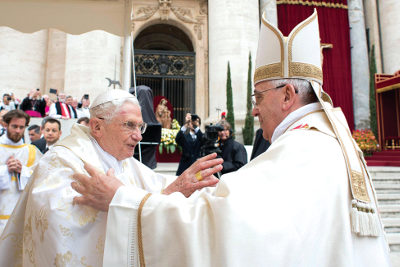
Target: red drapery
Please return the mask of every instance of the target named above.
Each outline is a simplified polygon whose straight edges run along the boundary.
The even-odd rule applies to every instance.
[[[295,1],[289,0],[277,0],[278,18],[278,27],[286,37],[294,27],[313,13],[314,8],[317,8],[319,24],[321,43],[333,44],[333,48],[324,49],[323,54],[324,58],[323,63],[323,88],[331,97],[335,106],[341,107],[349,124],[350,130],[354,129],[353,101],[352,92],[351,65],[350,42],[350,36],[348,15],[347,0],[328,0],[320,1],[316,0],[312,1],[299,0]]]

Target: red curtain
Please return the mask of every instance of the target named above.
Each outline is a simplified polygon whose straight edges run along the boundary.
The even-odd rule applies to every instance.
[[[354,121],[352,89],[351,68],[350,39],[350,34],[347,5],[347,0],[302,1],[280,0],[277,1],[278,17],[278,27],[286,37],[294,27],[313,13],[314,8],[317,8],[318,15],[321,43],[333,44],[333,48],[324,49],[323,52],[324,59],[323,64],[323,88],[331,97],[335,107],[341,107],[347,119],[350,129],[354,130]]]

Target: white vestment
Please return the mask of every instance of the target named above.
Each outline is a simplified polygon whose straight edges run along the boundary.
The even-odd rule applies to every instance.
[[[71,176],[75,173],[86,173],[84,169],[84,161],[92,164],[99,170],[105,172],[112,166],[115,170],[115,174],[125,185],[136,186],[152,192],[161,192],[170,180],[163,176],[156,174],[150,169],[133,158],[118,161],[108,153],[102,150],[95,140],[90,136],[89,128],[76,124],[71,131],[71,135],[59,142],[42,157],[32,176],[32,182],[24,193],[0,239],[0,266],[72,266],[102,266],[107,216],[107,212],[101,212],[86,206],[72,205],[73,197],[80,195],[70,187],[72,180]]]
[[[9,139],[5,133],[0,139],[0,236],[14,208],[17,203],[22,191],[23,191],[31,176],[34,167],[41,157],[41,153],[35,146],[23,143],[22,139],[16,143]],[[6,163],[10,156],[13,156],[21,162],[22,166],[20,174],[14,173],[10,173]]]
[[[264,154],[260,155],[236,172],[223,175],[215,189],[204,189],[187,198],[178,192],[170,195],[152,194],[136,188],[124,186],[119,189],[114,197],[109,209],[104,259],[104,266],[145,266],[236,267],[250,266],[339,267],[377,267],[390,266],[389,251],[382,226],[379,222],[378,237],[362,237],[352,233],[350,218],[351,205],[352,200],[344,157],[340,146],[333,132],[324,112],[320,110],[304,114],[285,129]],[[367,179],[367,185],[370,196],[374,196],[371,180]]]

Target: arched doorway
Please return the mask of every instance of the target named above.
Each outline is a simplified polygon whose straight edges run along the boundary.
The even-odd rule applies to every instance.
[[[166,24],[157,24],[146,28],[134,39],[136,83],[138,85],[148,85],[153,91],[154,97],[159,96],[164,96],[172,103],[174,116],[182,126],[186,112],[195,113],[195,55],[191,41],[185,33],[177,27]]]

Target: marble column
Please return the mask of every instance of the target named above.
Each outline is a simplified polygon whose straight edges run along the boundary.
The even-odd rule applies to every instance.
[[[54,29],[49,29],[48,31],[47,52],[45,77],[44,82],[45,80],[44,88],[42,88],[42,94],[49,94],[50,88],[57,89],[59,93],[64,91],[65,76],[66,66],[66,55],[67,39],[67,35],[65,32]],[[53,100],[57,100],[55,95],[49,95]]]
[[[260,0],[260,17],[262,16],[263,12],[265,12],[267,20],[272,24],[275,26],[277,26],[278,22],[277,13],[277,9],[276,0]]]
[[[350,0],[348,3],[348,11],[350,31],[351,50],[352,74],[353,100],[354,115],[355,127],[356,129],[369,128],[370,124],[369,98],[369,66],[364,17],[363,5],[362,0]]]
[[[400,0],[379,0],[379,15],[382,41],[384,73],[392,74],[398,70],[400,70],[400,55],[399,51],[400,37],[400,33],[399,29],[400,23]]]
[[[123,45],[123,49],[122,76],[122,89],[125,90],[129,90],[129,89],[131,85],[131,60],[132,54],[131,52],[132,40],[130,35],[124,37]]]
[[[228,61],[230,62],[233,94],[233,101],[237,134],[240,129],[245,117],[246,107],[248,60],[249,52],[251,52],[254,66],[254,58],[256,53],[259,28],[259,17],[258,0],[250,0],[246,1],[238,0],[211,0],[208,2],[209,26],[209,112],[210,116],[205,122],[214,122],[218,120],[218,116],[222,111],[226,111],[226,93],[227,67]]]

